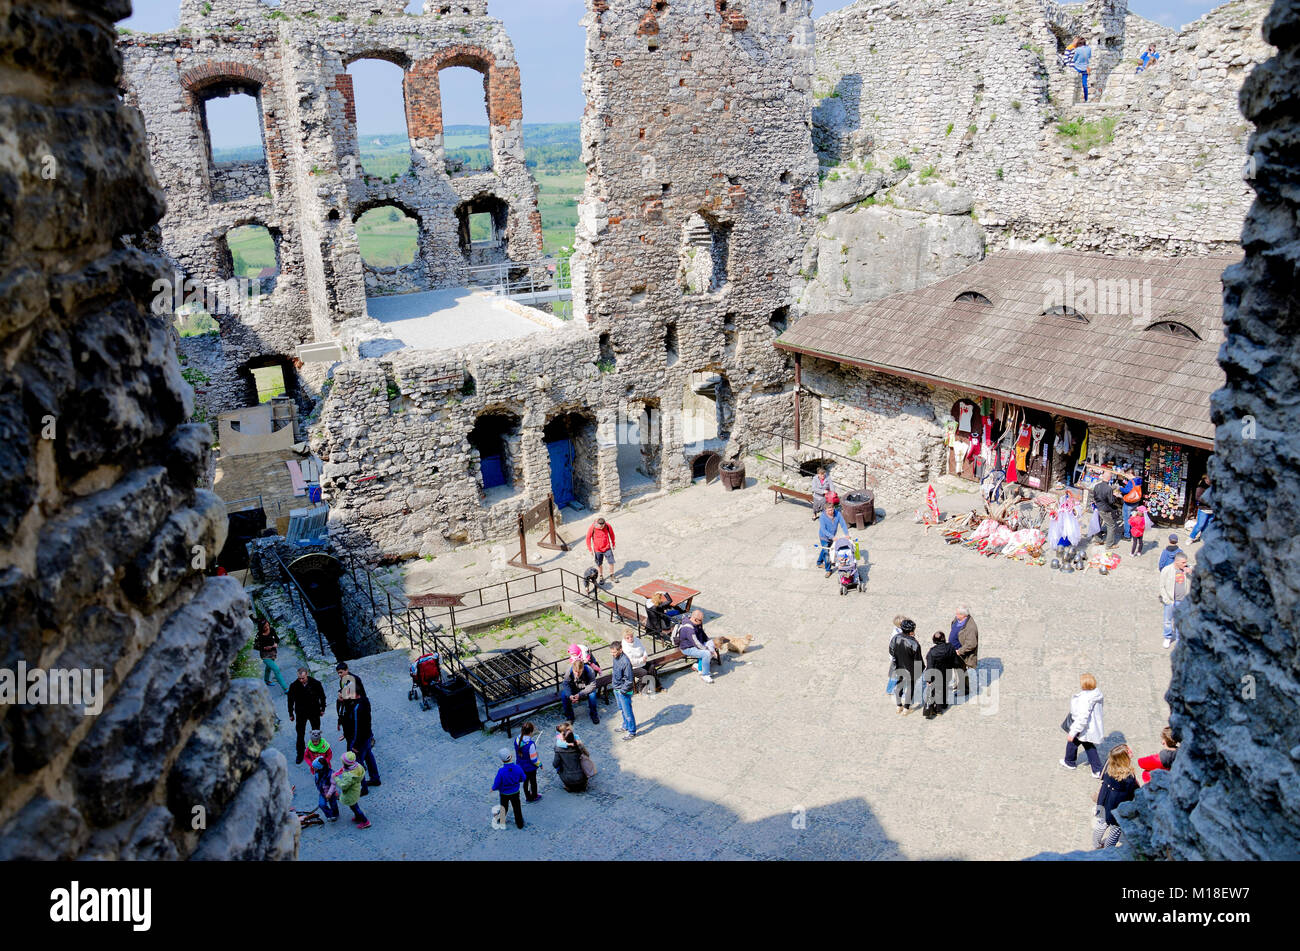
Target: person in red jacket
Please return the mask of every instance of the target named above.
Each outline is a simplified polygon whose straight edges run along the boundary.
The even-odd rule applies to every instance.
[[[589,527],[586,537],[586,547],[594,554],[595,562],[600,574],[600,582],[605,581],[605,567],[608,563],[610,581],[614,581],[614,561],[615,535],[612,527],[603,517],[598,519]]]
[[[1162,748],[1158,753],[1143,757],[1138,760],[1138,766],[1142,771],[1141,778],[1144,785],[1150,782],[1151,772],[1170,769],[1176,757],[1178,744],[1173,735],[1171,727],[1167,726],[1162,730]]]

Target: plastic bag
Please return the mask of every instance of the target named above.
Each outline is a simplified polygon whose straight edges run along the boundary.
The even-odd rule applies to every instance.
[[[1149,513],[1144,513],[1145,533],[1149,533],[1153,532],[1155,528],[1155,524],[1151,518]]]
[[[1095,536],[1101,533],[1102,529],[1099,514],[1094,507],[1089,524],[1089,537]]]
[[[1073,512],[1067,511],[1063,511],[1061,517],[1063,526],[1062,533],[1062,539],[1068,542],[1071,547],[1078,545],[1082,536],[1081,529],[1077,518]]]

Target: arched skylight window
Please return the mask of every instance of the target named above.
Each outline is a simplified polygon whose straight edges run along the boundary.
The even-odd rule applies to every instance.
[[[1146,331],[1157,331],[1189,339],[1201,339],[1200,335],[1190,327],[1176,320],[1163,320],[1154,323],[1145,328]]]
[[[965,302],[982,304],[991,306],[991,300],[985,295],[977,291],[966,291],[959,294],[954,298],[954,302]]]
[[[1072,307],[1061,305],[1055,305],[1047,308],[1043,312],[1043,316],[1059,316],[1089,324],[1089,318],[1080,311]]]

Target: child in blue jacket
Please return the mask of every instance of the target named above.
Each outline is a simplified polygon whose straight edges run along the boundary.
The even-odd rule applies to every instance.
[[[527,721],[520,728],[520,736],[515,745],[515,761],[525,774],[523,789],[525,802],[532,803],[539,801],[543,796],[537,792],[537,772],[540,766],[539,755],[534,735],[536,729],[532,721]]]
[[[498,770],[492,788],[499,793],[501,816],[503,821],[508,814],[508,807],[513,806],[516,824],[521,830],[524,826],[520,798],[520,788],[526,779],[526,775],[522,769],[512,761],[512,752],[507,748],[502,748],[499,753],[503,765]]]

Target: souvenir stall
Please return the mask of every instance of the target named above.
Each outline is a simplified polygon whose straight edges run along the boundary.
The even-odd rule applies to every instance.
[[[1065,429],[1063,439],[1058,432],[1057,421],[1049,414],[986,398],[978,400],[963,397],[953,404],[945,429],[945,444],[948,450],[948,474],[981,483],[1018,484],[1034,490],[1046,491],[1052,487],[1054,448],[1070,442],[1069,430]]]
[[[1195,506],[1193,488],[1207,468],[1208,452],[1164,441],[1151,440],[1148,444],[1145,460],[1145,503],[1152,521],[1166,525],[1178,525],[1194,514]]]

